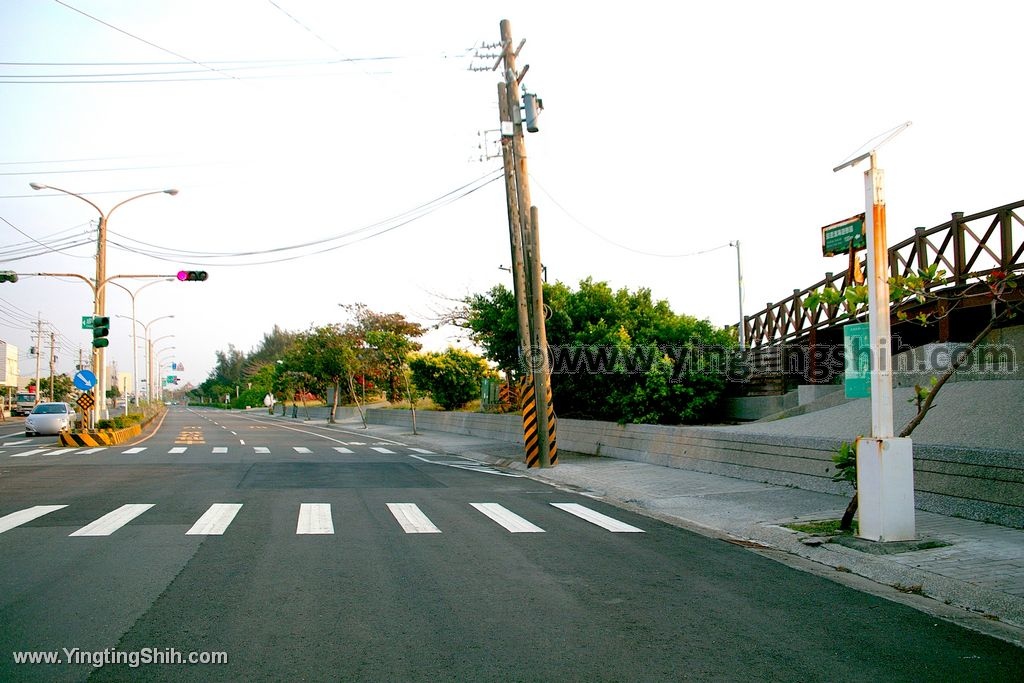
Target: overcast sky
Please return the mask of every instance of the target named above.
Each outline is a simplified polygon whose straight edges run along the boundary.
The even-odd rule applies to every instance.
[[[1019,3],[993,2],[514,2],[327,2],[312,0],[6,0],[0,9],[0,267],[23,274],[18,284],[0,284],[0,339],[19,346],[22,376],[35,373],[28,351],[37,315],[63,339],[58,371],[69,371],[90,342],[79,321],[92,311],[92,291],[80,280],[28,276],[42,271],[95,275],[95,210],[80,199],[28,188],[35,181],[85,195],[105,210],[140,192],[176,187],[180,194],[147,196],[121,207],[110,217],[107,274],[173,274],[183,268],[208,270],[206,283],[158,283],[137,295],[137,315],[152,330],[167,359],[185,363],[185,381],[205,380],[218,349],[253,350],[274,324],[293,330],[346,319],[338,304],[361,302],[429,325],[453,300],[510,281],[504,185],[490,181],[501,160],[480,158],[479,141],[495,139],[497,72],[467,70],[494,64],[483,44],[498,42],[500,19],[510,19],[515,40],[527,39],[518,63],[531,65],[523,85],[543,99],[542,131],[525,140],[549,278],[574,284],[588,275],[631,290],[646,286],[679,311],[725,325],[738,320],[734,239],[742,241],[747,315],[846,266],[843,258],[821,257],[820,227],[864,210],[863,169],[831,170],[874,136],[910,119],[914,124],[882,149],[891,244],[960,210],[970,214],[1024,198],[1019,35],[1024,10]],[[131,321],[115,317],[107,358],[131,373]],[[129,295],[113,286],[107,292],[107,314],[131,316]],[[440,350],[455,340],[456,330],[440,329],[427,336],[426,347]],[[148,281],[122,279],[131,291]]]

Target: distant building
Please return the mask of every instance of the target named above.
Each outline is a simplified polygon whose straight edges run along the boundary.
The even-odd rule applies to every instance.
[[[18,351],[17,347],[4,341],[0,341],[0,385],[16,389],[19,385],[19,376]]]

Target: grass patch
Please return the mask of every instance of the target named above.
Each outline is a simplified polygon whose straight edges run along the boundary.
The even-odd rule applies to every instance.
[[[856,533],[858,529],[858,522],[854,519],[852,532],[848,531],[840,531],[839,527],[841,520],[823,520],[783,525],[796,531],[810,534],[816,536],[835,536],[835,535]]]

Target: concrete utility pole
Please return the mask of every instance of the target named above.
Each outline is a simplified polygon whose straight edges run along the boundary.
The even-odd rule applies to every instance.
[[[516,60],[525,40],[514,49],[510,22],[503,19],[500,23],[502,54],[495,66],[504,65],[504,83],[499,85],[499,108],[501,119],[502,147],[508,197],[508,209],[519,334],[523,357],[528,361],[532,378],[533,401],[524,402],[524,431],[528,466],[548,467],[554,464],[549,436],[549,414],[554,416],[549,404],[550,378],[544,322],[543,281],[539,250],[539,239],[535,231],[536,208],[531,206],[527,160],[520,107],[519,83],[527,70],[517,71]]]
[[[54,385],[55,363],[56,359],[55,354],[55,333],[51,331],[50,338],[49,372],[49,386],[48,397],[50,402],[54,402]]]
[[[41,388],[40,384],[41,378],[41,364],[42,322],[41,317],[37,319],[37,329],[35,349],[36,363],[36,370],[35,377],[36,381],[35,386],[35,391],[36,401],[39,402],[41,397]]]

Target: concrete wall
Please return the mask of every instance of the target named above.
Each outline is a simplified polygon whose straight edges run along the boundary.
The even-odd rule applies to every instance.
[[[840,441],[836,439],[769,435],[730,431],[727,427],[681,427],[627,424],[561,419],[558,423],[559,450],[631,460],[843,495],[852,493],[848,484],[831,482],[833,470],[832,456]],[[1020,452],[989,449],[970,449],[936,446],[914,445],[916,504],[919,509],[1024,528],[1024,457]],[[521,418],[517,415],[422,411],[417,412],[417,424],[423,429],[471,435],[499,441],[522,443]],[[403,426],[412,424],[407,410],[368,410],[369,423]]]

